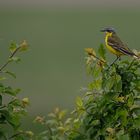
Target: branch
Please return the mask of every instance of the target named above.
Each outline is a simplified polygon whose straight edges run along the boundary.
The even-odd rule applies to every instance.
[[[12,61],[9,59],[12,59],[21,47],[22,46],[20,46],[16,48],[11,54],[5,64],[3,64],[0,68],[0,72],[2,72],[2,70]]]
[[[101,62],[105,64],[107,62],[103,60],[96,56],[96,54],[93,48],[85,48],[85,51],[89,54],[87,55],[92,56]]]
[[[11,139],[12,139],[20,135],[24,135],[26,133],[24,132],[19,132],[15,134],[8,138]]]

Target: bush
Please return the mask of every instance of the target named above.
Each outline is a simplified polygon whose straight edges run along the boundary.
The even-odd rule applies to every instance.
[[[103,45],[101,45],[98,50],[98,58],[94,50],[90,48],[86,49],[88,56],[86,59],[87,69],[88,74],[92,77],[92,81],[89,84],[85,91],[84,97],[77,97],[76,106],[73,112],[69,114],[62,110],[62,111],[58,108],[55,109],[54,112],[49,114],[47,118],[38,116],[35,121],[40,123],[45,126],[46,126],[46,130],[40,133],[35,139],[38,140],[139,140],[140,138],[140,72],[139,74],[140,65],[139,60],[133,58],[129,60],[120,61],[116,62],[109,66],[106,61],[105,51]]]
[[[10,63],[15,62],[19,62],[20,60],[20,58],[15,55],[19,52],[27,51],[28,45],[26,41],[24,41],[20,44],[19,45],[14,42],[12,42],[9,49],[10,51],[10,56],[9,56],[7,61],[0,67],[0,75],[1,73],[0,80],[0,140],[13,140],[11,139],[19,140],[23,140],[26,138],[31,138],[33,135],[34,134],[30,131],[23,131],[21,128],[21,119],[26,113],[26,107],[27,107],[29,103],[29,99],[27,98],[19,99],[18,96],[20,89],[15,89],[10,86],[7,86],[4,81],[6,78],[7,74],[13,77],[14,78],[16,78],[16,75],[13,73],[7,70],[7,65]]]

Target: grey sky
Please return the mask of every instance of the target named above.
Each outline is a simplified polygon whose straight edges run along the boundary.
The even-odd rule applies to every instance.
[[[140,0],[0,0],[0,7],[6,7],[25,6],[40,7],[44,6],[49,7],[98,7],[103,6],[101,7],[111,6],[128,7],[139,7],[140,5]]]

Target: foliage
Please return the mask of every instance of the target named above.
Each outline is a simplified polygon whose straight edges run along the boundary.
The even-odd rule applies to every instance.
[[[139,140],[140,138],[140,75],[139,71],[140,67],[140,61],[134,58],[130,58],[130,60],[126,60],[113,63],[109,66],[106,60],[106,53],[103,46],[102,44],[99,48],[98,52],[99,58],[95,52],[93,48],[87,48],[86,51],[88,55],[86,59],[87,70],[88,74],[92,77],[92,81],[91,81],[86,89],[85,94],[81,97],[77,97],[75,110],[70,114],[66,114],[66,112],[62,111],[57,108],[54,112],[49,114],[47,118],[38,116],[35,121],[40,123],[45,126],[46,126],[46,130],[40,133],[36,138],[36,140]],[[67,119],[67,115],[69,116]]]
[[[9,56],[7,61],[0,67],[0,108],[0,140],[13,140],[11,139],[18,140],[23,140],[26,138],[31,138],[33,135],[34,134],[30,131],[23,131],[20,126],[21,126],[21,119],[26,113],[26,107],[28,106],[29,102],[28,98],[19,99],[18,96],[20,89],[15,89],[10,86],[8,86],[4,83],[7,83],[4,81],[8,75],[13,76],[11,77],[16,78],[16,76],[14,73],[7,70],[7,65],[10,63],[15,62],[19,62],[20,60],[20,58],[15,55],[19,52],[27,51],[28,45],[26,41],[21,42],[19,45],[14,42],[12,42],[9,49],[10,51],[10,56]]]

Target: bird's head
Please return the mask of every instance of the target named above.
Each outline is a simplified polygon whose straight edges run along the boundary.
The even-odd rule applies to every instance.
[[[110,33],[115,33],[115,29],[111,27],[108,27],[103,29],[102,28],[101,32]]]

